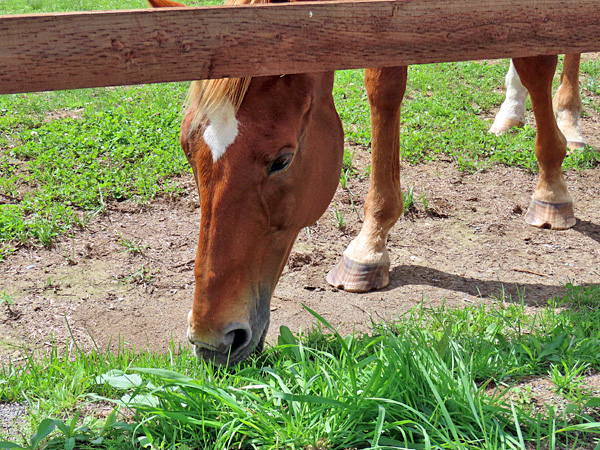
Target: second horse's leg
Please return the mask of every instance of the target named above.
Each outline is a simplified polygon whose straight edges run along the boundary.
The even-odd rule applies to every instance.
[[[564,229],[572,227],[576,222],[573,211],[573,202],[568,192],[562,170],[562,163],[566,155],[566,140],[557,125],[552,106],[552,80],[557,62],[557,56],[541,56],[528,58],[515,58],[513,62],[523,84],[528,89],[531,99],[537,126],[537,133],[535,143],[535,151],[539,166],[539,179],[528,211],[525,219],[529,224],[540,227],[548,227],[554,229]]]
[[[400,107],[406,89],[407,67],[371,69],[365,70],[365,83],[371,109],[372,143],[370,186],[364,209],[365,217],[361,231],[344,252],[342,259],[330,272],[327,277],[328,284],[353,292],[364,292],[385,287],[389,282],[390,261],[386,247],[388,232],[403,212],[403,201],[400,184],[399,135]]]
[[[526,122],[525,113],[527,94],[527,90],[522,83],[512,61],[511,62],[505,79],[506,93],[506,98],[496,116],[493,124],[489,131],[498,136],[502,135],[516,127],[523,127]]]
[[[554,110],[558,125],[565,136],[567,140],[567,146],[572,149],[583,148],[586,144],[581,132],[579,125],[579,119],[581,114],[582,104],[580,94],[579,84],[580,54],[566,54],[564,58],[563,70],[561,74],[561,83],[554,97],[553,102]]]

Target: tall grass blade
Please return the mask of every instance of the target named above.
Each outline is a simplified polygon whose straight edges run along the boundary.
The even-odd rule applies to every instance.
[[[372,442],[372,447],[375,448],[379,446],[379,442],[383,429],[385,419],[386,411],[385,407],[382,405],[378,405],[378,415],[376,425],[374,431],[374,436]]]

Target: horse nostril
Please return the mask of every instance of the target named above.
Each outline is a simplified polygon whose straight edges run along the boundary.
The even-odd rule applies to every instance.
[[[229,325],[229,330],[226,334],[224,340],[224,344],[230,349],[230,353],[233,355],[239,350],[244,348],[249,345],[252,337],[252,332],[249,326],[244,324],[238,323]]]

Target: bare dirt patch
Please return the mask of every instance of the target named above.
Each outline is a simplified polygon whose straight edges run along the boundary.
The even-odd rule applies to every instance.
[[[600,173],[597,169],[567,172],[567,181],[576,205],[577,225],[569,231],[554,231],[532,228],[523,222],[536,177],[520,169],[496,166],[492,170],[472,174],[461,172],[448,160],[403,169],[403,186],[414,188],[415,209],[400,220],[391,233],[388,246],[392,262],[390,286],[382,291],[355,295],[328,287],[324,277],[360,228],[367,181],[363,174],[370,158],[367,149],[355,149],[357,174],[351,177],[346,190],[339,189],[330,208],[314,226],[302,231],[272,300],[269,342],[274,342],[281,324],[296,330],[309,328],[313,321],[301,304],[316,310],[343,333],[370,330],[371,319],[393,319],[420,302],[457,306],[497,300],[516,301],[521,296],[530,307],[545,305],[550,297],[561,295],[567,282],[585,285],[600,285]],[[66,344],[71,333],[80,346],[90,348],[93,339],[101,349],[119,342],[141,349],[166,350],[171,340],[185,345],[186,319],[193,293],[193,268],[200,213],[192,175],[179,181],[185,192],[179,198],[159,200],[146,206],[125,202],[109,205],[109,213],[51,248],[21,248],[0,264],[0,292],[5,291],[14,302],[10,309],[0,306],[0,361],[21,358],[21,347],[42,349],[53,341]],[[344,214],[345,227],[340,230],[334,219],[333,204]],[[124,242],[134,243],[142,253],[128,251]]]
[[[50,122],[54,120],[59,120],[68,118],[73,119],[79,119],[83,117],[84,109],[80,108],[72,110],[66,109],[61,109],[48,112],[44,118],[44,122],[46,123]]]
[[[26,405],[21,403],[0,403],[0,434],[4,434],[8,437],[14,437],[18,436],[18,428],[26,423],[26,417],[28,413],[28,409]]]

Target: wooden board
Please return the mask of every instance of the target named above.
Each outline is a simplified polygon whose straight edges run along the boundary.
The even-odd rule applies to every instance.
[[[109,12],[61,13],[36,15],[0,16],[0,93],[10,93],[229,77],[272,75],[341,69],[525,56],[570,52],[600,51],[600,0],[401,0],[396,1],[318,2],[229,7],[184,8]]]

